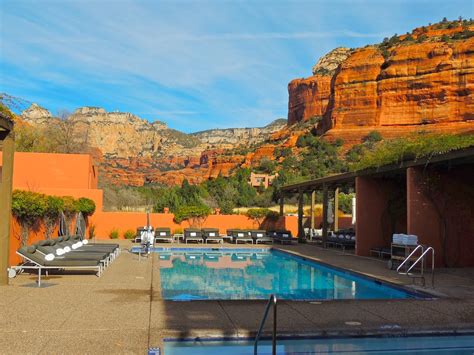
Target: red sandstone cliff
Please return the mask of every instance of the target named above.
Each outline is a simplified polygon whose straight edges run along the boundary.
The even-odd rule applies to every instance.
[[[296,79],[289,83],[289,102],[288,121],[289,125],[319,117],[318,130],[330,137],[346,137],[355,142],[369,131],[376,129],[385,135],[401,134],[417,129],[422,125],[431,130],[461,131],[472,128],[474,120],[474,37],[457,39],[452,36],[467,29],[459,24],[453,28],[438,29],[436,25],[422,29],[416,29],[411,33],[412,40],[402,36],[391,46],[370,46],[352,51],[332,72],[321,70],[322,74],[317,74],[305,79]]]

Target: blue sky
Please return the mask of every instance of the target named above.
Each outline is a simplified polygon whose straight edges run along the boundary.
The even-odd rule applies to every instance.
[[[61,109],[72,110],[81,106],[100,106],[110,110],[129,111],[147,119],[164,121],[171,127],[187,132],[213,128],[262,126],[279,117],[286,117],[288,101],[287,84],[291,79],[311,76],[311,68],[320,56],[338,46],[356,47],[378,42],[395,33],[404,33],[416,27],[446,18],[473,17],[473,0],[387,1],[338,0],[332,1],[246,1],[230,0],[200,1],[53,0],[0,0],[0,28],[1,34],[0,91],[35,102],[55,112]]]

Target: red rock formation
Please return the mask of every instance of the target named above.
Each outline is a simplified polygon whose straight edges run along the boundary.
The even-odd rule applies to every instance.
[[[332,78],[317,76],[292,81],[289,85],[289,124],[307,120],[313,116],[324,116],[323,122],[319,127],[322,133],[327,132],[328,137],[338,134],[344,138],[345,132],[353,139],[358,127],[361,134],[369,130],[383,130],[390,127],[400,133],[418,130],[420,125],[460,122],[472,123],[474,119],[474,38],[446,42],[437,37],[423,43],[402,43],[390,48],[388,58],[384,58],[380,49],[374,46],[355,50],[347,59],[342,62]],[[434,26],[424,29],[418,29],[413,32],[415,38],[422,34],[428,37],[455,33],[463,30],[460,26],[450,30],[446,29],[438,30]],[[407,126],[406,130],[395,129],[400,126]]]
[[[312,117],[317,116],[322,116],[326,111],[330,96],[331,86],[331,76],[314,75],[314,76],[304,79],[296,79],[290,82],[288,89],[290,93],[288,108],[288,125],[292,125],[302,120],[307,120]]]

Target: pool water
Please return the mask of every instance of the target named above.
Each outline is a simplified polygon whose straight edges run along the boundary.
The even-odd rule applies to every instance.
[[[277,345],[277,354],[316,354],[320,353],[349,354],[448,354],[474,354],[474,336],[469,335],[461,336],[425,336],[391,337],[343,338],[330,338],[287,340],[278,340]],[[187,354],[200,355],[212,355],[216,354],[236,355],[253,354],[253,342],[249,341],[191,341],[187,342],[165,341],[164,346],[164,354],[169,355],[183,355]],[[269,341],[261,341],[258,348],[258,354],[271,354],[271,345]]]
[[[276,250],[264,249],[259,250],[239,249],[187,249],[171,248],[155,250],[159,253],[162,297],[169,300],[183,301],[196,300],[235,300],[266,299],[273,293],[280,299],[295,300],[368,299],[401,299],[417,297],[400,289],[389,286],[368,278],[358,276]]]

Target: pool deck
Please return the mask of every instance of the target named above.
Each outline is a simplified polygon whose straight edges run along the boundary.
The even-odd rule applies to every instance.
[[[43,278],[48,287],[40,288],[34,287],[35,275],[23,274],[12,280],[10,285],[0,287],[0,354],[53,354],[60,353],[83,354],[96,354],[109,352],[146,354],[148,347],[162,346],[162,338],[229,337],[250,337],[254,335],[263,314],[266,301],[208,301],[174,302],[161,299],[160,279],[157,254],[139,261],[137,256],[124,251],[99,279],[94,275],[53,275]],[[418,300],[340,300],[320,302],[288,301],[278,301],[278,331],[280,335],[339,335],[398,334],[440,332],[474,332],[474,268],[464,269],[436,270],[436,299]],[[411,285],[411,280],[387,269],[383,261],[344,254],[339,250],[323,249],[313,245],[299,245],[285,246],[273,245],[290,252],[400,285]],[[120,241],[124,248],[130,248],[130,241]],[[266,331],[271,330],[271,317],[267,321]],[[236,247],[225,243],[224,247]],[[253,248],[240,244],[238,247]]]

